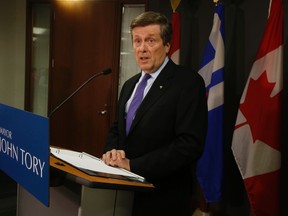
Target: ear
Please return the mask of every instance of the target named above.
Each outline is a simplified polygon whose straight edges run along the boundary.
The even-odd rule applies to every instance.
[[[167,55],[170,51],[171,45],[170,43],[167,43],[163,46],[165,46],[166,53]]]

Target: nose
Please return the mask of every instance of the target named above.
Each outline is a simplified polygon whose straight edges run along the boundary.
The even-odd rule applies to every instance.
[[[144,42],[142,42],[139,47],[139,50],[144,52],[145,50],[146,52],[146,43]]]

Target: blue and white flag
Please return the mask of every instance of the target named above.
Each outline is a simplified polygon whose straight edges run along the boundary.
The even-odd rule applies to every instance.
[[[203,191],[206,202],[216,202],[220,200],[222,195],[223,158],[223,120],[224,98],[224,23],[224,8],[223,4],[219,2],[220,3],[215,4],[215,10],[213,24],[209,39],[200,67],[199,73],[203,78],[205,82],[208,107],[208,128],[205,148],[202,156],[198,161],[196,173],[198,180]]]

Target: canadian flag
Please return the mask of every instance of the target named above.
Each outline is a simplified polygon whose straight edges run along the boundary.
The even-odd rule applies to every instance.
[[[172,43],[170,51],[168,56],[172,59],[175,64],[179,64],[180,62],[180,13],[178,12],[173,12],[172,17]]]
[[[232,150],[244,182],[252,210],[254,216],[271,216],[280,215],[280,171],[281,163],[280,140],[280,123],[283,67],[283,4],[282,0],[270,0],[269,14],[264,34],[260,45],[243,93],[241,98],[232,141]]]

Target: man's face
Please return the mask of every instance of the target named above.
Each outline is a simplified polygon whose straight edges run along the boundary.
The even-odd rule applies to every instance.
[[[169,51],[170,48],[170,44],[163,45],[163,41],[160,35],[160,25],[156,24],[152,24],[154,25],[150,25],[143,27],[135,27],[132,31],[132,38],[134,51],[137,63],[142,70],[148,73],[152,73],[156,71],[160,67]]]

